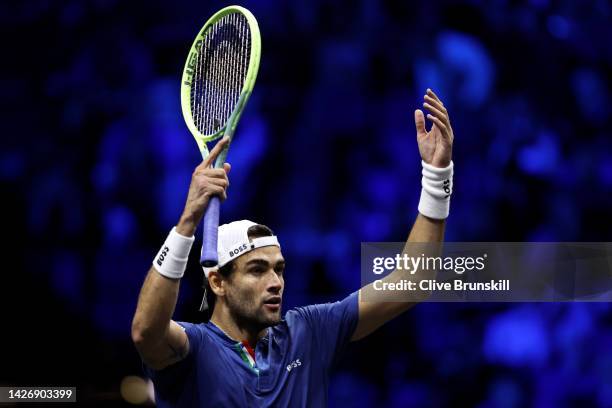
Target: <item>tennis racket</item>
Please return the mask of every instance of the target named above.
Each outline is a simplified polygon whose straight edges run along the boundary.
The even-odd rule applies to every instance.
[[[256,19],[247,9],[237,6],[229,6],[218,11],[203,26],[192,45],[183,71],[181,87],[181,101],[183,117],[199,148],[203,159],[209,155],[207,144],[227,136],[231,140],[215,161],[214,168],[221,168],[225,161],[230,144],[242,112],[253,89],[259,67],[261,44],[260,33]],[[200,262],[202,266],[208,268],[216,266],[218,262],[217,245],[220,205],[219,197],[215,196],[210,199],[203,220],[203,244]]]

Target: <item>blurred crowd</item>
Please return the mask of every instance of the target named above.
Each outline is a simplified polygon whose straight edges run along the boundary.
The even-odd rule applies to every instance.
[[[612,182],[611,100],[612,4],[606,1],[414,1],[249,1],[242,2],[258,18],[263,44],[260,74],[227,159],[233,166],[227,200],[222,207],[222,221],[246,218],[269,225],[279,237],[287,264],[286,307],[338,299],[359,288],[360,241],[404,241],[415,218],[420,188],[420,159],[416,145],[413,115],[427,87],[434,89],[448,107],[455,136],[455,186],[445,238],[450,241],[609,241]],[[180,115],[179,82],[188,47],[204,21],[226,2],[82,0],[34,1],[0,3],[0,25],[6,42],[0,79],[2,139],[0,175],[3,191],[5,264],[1,302],[4,327],[0,384],[51,382],[77,383],[86,394],[110,399],[124,375],[141,374],[139,357],[130,342],[130,324],[140,287],[154,254],[181,212],[193,168],[200,162],[198,150]],[[612,319],[608,303],[420,304],[367,339],[352,346],[333,377],[330,398],[332,406],[612,407]],[[174,318],[200,322],[207,317],[198,313],[202,278],[194,251]]]

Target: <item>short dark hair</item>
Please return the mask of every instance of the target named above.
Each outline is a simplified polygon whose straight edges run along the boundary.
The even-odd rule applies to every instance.
[[[252,239],[274,235],[273,231],[267,226],[262,224],[257,224],[248,228],[247,232],[248,238],[252,240]],[[204,279],[204,284],[206,291],[207,303],[208,301],[210,315],[212,315],[212,311],[214,307],[216,299],[216,295],[214,293],[211,289],[207,278]],[[225,278],[229,278],[235,269],[235,265],[234,261],[230,261],[218,270],[221,275]]]

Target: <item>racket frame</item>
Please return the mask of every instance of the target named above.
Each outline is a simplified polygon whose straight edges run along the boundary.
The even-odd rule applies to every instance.
[[[243,110],[253,89],[258,73],[261,50],[261,41],[258,23],[250,11],[240,6],[233,5],[223,8],[210,17],[198,34],[193,42],[183,71],[181,85],[181,104],[183,117],[188,128],[195,139],[203,159],[208,156],[209,150],[206,143],[226,136],[230,136],[230,142]],[[225,125],[212,135],[204,135],[196,127],[191,110],[191,83],[200,50],[209,29],[222,18],[231,13],[240,13],[246,18],[251,36],[251,46],[249,62],[245,79],[237,104]],[[228,145],[215,162],[215,167],[221,167],[227,154]]]
[[[191,46],[181,79],[181,104],[183,116],[188,128],[195,139],[203,160],[209,156],[209,150],[206,143],[225,137],[229,137],[229,144],[221,151],[214,164],[214,168],[221,168],[226,159],[227,153],[238,122],[254,86],[258,72],[261,50],[261,39],[257,21],[250,11],[242,7],[233,5],[223,8],[211,16],[199,32]],[[200,51],[209,29],[222,18],[233,13],[241,13],[246,19],[250,32],[251,46],[248,66],[243,86],[237,103],[226,123],[216,133],[209,135],[202,134],[196,126],[191,110],[191,87],[195,69]],[[202,221],[203,241],[200,263],[203,267],[208,268],[216,266],[218,262],[217,247],[220,206],[220,199],[216,195],[210,198]]]

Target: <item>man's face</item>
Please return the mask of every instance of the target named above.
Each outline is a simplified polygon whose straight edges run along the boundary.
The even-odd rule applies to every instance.
[[[277,324],[281,319],[281,307],[284,284],[284,275],[285,261],[278,246],[268,246],[255,249],[241,256],[235,260],[235,268],[227,282],[226,291],[226,301],[231,313],[235,319],[255,326],[260,329]]]

